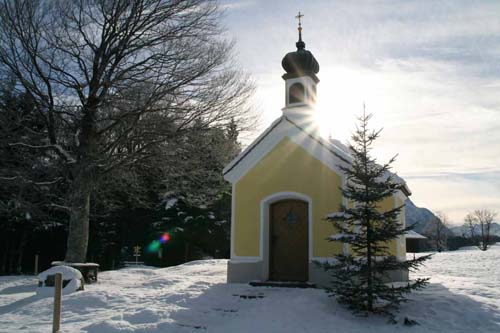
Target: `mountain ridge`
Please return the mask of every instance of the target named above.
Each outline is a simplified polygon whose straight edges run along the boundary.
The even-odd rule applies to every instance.
[[[426,208],[416,206],[411,200],[412,199],[407,199],[405,203],[405,217],[407,226],[414,225],[414,231],[420,234],[424,235],[429,232],[431,220],[432,221],[439,218],[430,210]]]
[[[425,235],[429,233],[431,227],[430,222],[438,218],[432,211],[426,208],[417,206],[408,198],[405,203],[405,210],[406,226],[415,225],[414,231],[420,234]],[[445,228],[445,232],[450,236],[462,236],[465,231],[468,236],[468,230],[464,230],[462,225],[450,225]],[[500,223],[493,222],[490,228],[490,234],[493,235],[500,236]],[[479,234],[478,226],[476,226],[476,233]]]

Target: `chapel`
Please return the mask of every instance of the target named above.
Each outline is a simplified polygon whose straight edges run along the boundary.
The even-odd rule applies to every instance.
[[[286,54],[282,61],[285,104],[280,117],[276,120],[224,169],[224,178],[232,184],[231,248],[227,280],[231,283],[245,283],[253,281],[275,281],[308,282],[321,286],[329,284],[329,275],[316,265],[315,261],[332,260],[335,255],[350,252],[348,245],[327,240],[335,231],[331,223],[325,220],[326,215],[338,211],[341,203],[346,204],[340,189],[347,180],[339,166],[348,166],[351,159],[348,149],[337,140],[321,138],[315,115],[319,64],[302,39],[302,30],[299,13],[298,39],[295,50]],[[405,185],[397,194],[381,203],[381,209],[388,210],[402,205],[411,193],[402,178],[394,177]],[[405,238],[401,237],[390,244],[391,254],[401,259],[406,257]],[[408,281],[408,271],[393,272],[391,278],[395,281]],[[399,217],[401,228],[405,226],[404,208]]]

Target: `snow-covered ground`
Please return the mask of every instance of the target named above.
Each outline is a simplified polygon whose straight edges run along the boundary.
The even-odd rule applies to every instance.
[[[160,269],[145,267],[104,272],[99,275],[99,283],[87,286],[85,291],[63,296],[62,328],[64,332],[220,332],[343,332],[500,332],[500,246],[495,246],[485,253],[472,249],[436,254],[421,274],[432,277],[431,285],[423,291],[414,294],[411,301],[403,306],[396,325],[387,324],[384,318],[366,318],[354,317],[321,290],[254,287],[241,284],[226,284],[226,260],[198,261],[175,267]],[[47,332],[51,331],[52,299],[35,296],[35,278],[18,276],[14,277],[0,277],[0,332]],[[419,321],[420,325],[408,327],[401,324],[404,317]]]

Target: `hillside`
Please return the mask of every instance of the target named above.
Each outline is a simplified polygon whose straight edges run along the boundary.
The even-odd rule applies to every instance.
[[[426,208],[417,207],[410,199],[407,199],[405,203],[406,207],[405,213],[406,221],[406,225],[415,225],[414,231],[423,235],[427,233],[431,227],[430,222],[438,218],[433,212]],[[453,235],[453,231],[445,227],[445,233],[449,235]]]
[[[406,212],[405,210],[406,224],[409,225],[415,225],[414,231],[421,234],[425,234],[429,227],[429,222],[438,217],[434,213],[426,208],[417,207],[409,198],[405,203]],[[447,232],[448,236],[453,235],[457,236],[461,236],[464,231],[461,225],[455,225],[447,227]],[[500,237],[500,223],[492,223],[490,231],[490,235],[495,235]],[[476,233],[479,234],[479,229],[477,226]]]
[[[415,225],[414,231],[418,233],[423,234],[428,227],[428,223],[432,220],[437,218],[434,213],[429,210],[430,209],[417,207],[410,199],[407,199],[405,205],[405,216],[407,225]]]

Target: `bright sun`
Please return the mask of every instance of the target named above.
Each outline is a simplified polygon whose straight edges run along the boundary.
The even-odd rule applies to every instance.
[[[343,142],[349,139],[352,132],[355,127],[356,117],[362,113],[363,107],[363,103],[367,103],[369,113],[369,107],[380,102],[380,96],[377,96],[376,91],[373,87],[373,80],[366,72],[340,67],[322,69],[322,79],[318,86],[318,102],[316,108],[316,115],[322,136],[326,137],[330,136]]]

